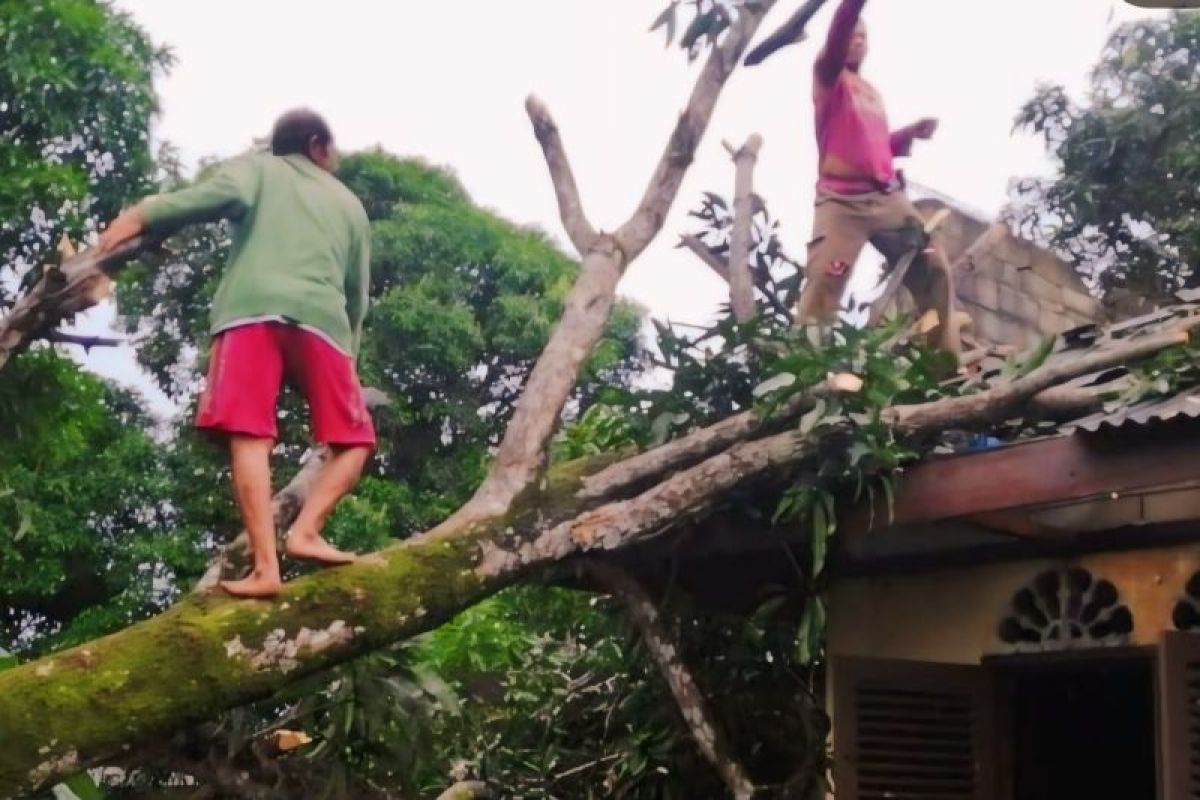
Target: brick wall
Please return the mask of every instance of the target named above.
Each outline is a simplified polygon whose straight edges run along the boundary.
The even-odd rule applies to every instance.
[[[973,322],[973,338],[981,344],[1010,345],[1022,348],[1034,345],[1042,338],[1085,324],[1105,321],[1104,310],[1069,265],[1051,253],[1013,235],[1005,225],[989,225],[951,207],[950,216],[938,227],[937,238],[955,267],[956,291],[960,310],[970,314]],[[947,206],[939,200],[923,199],[915,203],[927,219]]]

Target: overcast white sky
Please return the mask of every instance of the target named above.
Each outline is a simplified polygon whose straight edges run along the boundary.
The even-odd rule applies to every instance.
[[[158,84],[163,109],[155,134],[178,145],[187,161],[235,154],[267,131],[279,111],[308,104],[327,116],[344,150],[374,146],[452,167],[477,202],[519,223],[532,223],[562,238],[551,186],[522,105],[527,93],[540,95],[558,121],[594,224],[614,228],[633,210],[697,69],[646,29],[666,0],[116,0],[159,42],[173,47],[178,63]],[[863,73],[881,89],[894,126],[931,114],[943,122],[935,141],[919,145],[905,166],[908,176],[992,215],[1004,203],[1008,178],[1046,169],[1039,143],[1011,132],[1013,115],[1039,82],[1060,82],[1079,92],[1112,26],[1149,13],[1117,0],[871,0],[866,11],[872,49]],[[814,24],[814,39],[733,76],[663,235],[629,270],[621,290],[661,316],[683,321],[705,321],[723,297],[723,286],[689,255],[673,249],[676,234],[689,226],[684,215],[704,189],[730,193],[734,174],[720,140],[739,142],[754,131],[765,138],[755,184],[783,225],[785,241],[798,256],[807,238],[815,161],[810,94],[811,63],[831,12],[825,9]],[[95,352],[87,363],[102,373],[142,386],[128,352]],[[765,27],[776,25],[797,6],[797,0],[781,1]],[[111,309],[100,309],[82,327],[93,331],[111,320]]]

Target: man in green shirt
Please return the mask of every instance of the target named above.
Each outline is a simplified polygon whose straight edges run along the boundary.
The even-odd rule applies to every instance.
[[[205,390],[200,402],[196,426],[229,438],[234,490],[251,543],[254,567],[247,578],[220,584],[232,595],[264,598],[278,593],[281,585],[271,501],[270,455],[276,440],[276,400],[284,378],[306,393],[315,439],[332,447],[332,456],[317,477],[287,537],[285,550],[291,557],[333,565],[354,561],[354,555],[337,550],[321,538],[321,529],[339,500],[355,486],[375,444],[375,433],[354,368],[368,299],[370,242],[367,215],[354,195],[332,175],[338,159],[330,129],[319,115],[304,109],[285,113],[274,125],[270,153],[255,153],[232,159],[189,188],[147,199],[118,216],[100,237],[98,247],[106,251],[144,232],[160,238],[190,224],[226,219],[234,226],[230,258],[213,300],[211,311],[212,352]]]

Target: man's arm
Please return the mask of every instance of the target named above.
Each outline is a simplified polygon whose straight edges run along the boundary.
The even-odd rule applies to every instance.
[[[254,157],[241,157],[222,164],[213,173],[189,187],[178,191],[147,198],[134,207],[123,212],[106,228],[97,245],[101,252],[106,252],[144,231],[159,237],[164,237],[189,224],[241,217],[252,203],[258,191],[259,175],[259,163]]]
[[[900,157],[910,156],[913,141],[917,139],[930,139],[936,131],[939,122],[932,118],[924,118],[908,126],[898,129],[890,134],[890,145],[893,156]]]
[[[357,233],[351,253],[351,260],[347,267],[345,286],[347,315],[351,326],[352,336],[352,355],[357,357],[361,343],[363,325],[369,304],[370,262],[370,235],[369,224],[364,221]]]
[[[843,0],[836,11],[830,27],[826,43],[816,61],[815,72],[818,79],[826,86],[832,85],[837,79],[845,65],[855,28],[866,0]]]

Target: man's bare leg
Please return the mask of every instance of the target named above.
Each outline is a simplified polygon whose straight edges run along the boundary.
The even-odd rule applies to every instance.
[[[288,534],[285,547],[287,554],[293,558],[317,561],[330,565],[351,563],[357,558],[354,554],[338,550],[326,542],[321,535],[324,524],[338,503],[356,484],[371,453],[371,448],[365,446],[335,447],[333,455],[319,473],[307,498]]]
[[[271,504],[271,487],[270,454],[274,444],[274,440],[232,434],[230,441],[234,492],[249,539],[252,558],[252,571],[246,578],[234,581],[221,581],[220,586],[232,595],[243,597],[269,597],[278,593],[282,585],[276,550],[276,533]]]

